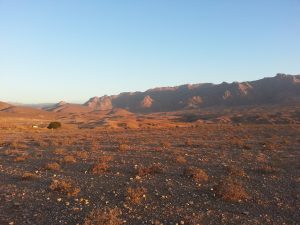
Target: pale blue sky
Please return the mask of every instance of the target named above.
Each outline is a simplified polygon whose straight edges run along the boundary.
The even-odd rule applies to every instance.
[[[47,0],[0,0],[0,100],[5,101],[29,103],[54,102],[61,100],[72,102],[85,102],[89,97],[114,94],[125,91],[140,91],[159,86],[170,86],[188,83],[192,83],[253,80],[268,76],[273,76],[279,72],[294,74],[300,74],[300,0],[253,0],[249,1],[233,0],[107,0]]]

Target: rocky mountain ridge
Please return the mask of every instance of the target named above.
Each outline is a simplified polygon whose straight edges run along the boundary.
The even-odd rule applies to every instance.
[[[122,108],[134,112],[155,112],[172,111],[193,108],[193,109],[211,106],[230,106],[270,104],[285,104],[300,100],[300,75],[295,75],[277,74],[275,77],[265,78],[259,80],[247,82],[236,82],[230,83],[224,82],[220,84],[205,83],[201,84],[189,84],[173,87],[166,87],[150,89],[144,92],[128,92],[117,95],[98,97],[94,97],[90,99],[82,105],[94,110],[110,110],[114,108]]]

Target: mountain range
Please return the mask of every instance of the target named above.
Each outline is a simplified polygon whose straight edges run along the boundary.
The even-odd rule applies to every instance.
[[[47,111],[60,112],[88,112],[114,109],[119,108],[125,109],[131,112],[139,113],[167,112],[188,109],[199,109],[207,107],[220,106],[228,107],[237,106],[255,105],[278,104],[291,104],[300,101],[300,75],[294,75],[278,74],[274,77],[263,78],[259,80],[244,82],[236,82],[230,83],[224,82],[220,84],[205,83],[199,84],[189,84],[173,87],[165,87],[150,89],[144,92],[127,92],[116,95],[97,97],[93,97],[83,104],[74,104],[62,102],[46,108]]]

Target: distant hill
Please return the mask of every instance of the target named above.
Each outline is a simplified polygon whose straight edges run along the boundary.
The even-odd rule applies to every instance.
[[[4,102],[0,102],[0,115],[3,116],[23,116],[28,117],[35,116],[40,117],[47,116],[51,116],[51,113],[44,110],[30,107],[17,105],[19,106],[12,105]]]
[[[90,99],[82,105],[85,109],[88,108],[92,111],[99,110],[109,110],[117,108],[122,108],[132,112],[165,112],[186,109],[196,109],[214,106],[235,106],[254,105],[277,104],[289,104],[295,102],[300,102],[300,75],[295,75],[277,74],[275,77],[265,78],[259,80],[246,82],[239,82],[215,84],[208,83],[198,84],[190,84],[173,87],[166,87],[150,89],[144,92],[128,92],[117,95],[98,97],[94,97]]]
[[[10,107],[13,105],[7,104],[9,103],[1,102],[0,100],[0,111]]]
[[[50,107],[44,108],[45,110],[53,112],[70,113],[79,113],[90,112],[94,110],[90,108],[80,104],[73,104],[62,101]]]

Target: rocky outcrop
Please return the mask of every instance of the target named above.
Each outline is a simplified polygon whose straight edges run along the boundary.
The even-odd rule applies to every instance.
[[[187,102],[187,106],[185,107],[190,108],[197,108],[201,106],[201,104],[205,103],[204,102],[203,98],[200,96],[194,96],[190,98],[189,98]]]
[[[148,94],[147,97],[146,95],[142,101],[141,100],[140,107],[144,109],[147,108],[151,108],[152,105],[154,101]]]
[[[113,108],[112,101],[112,97],[105,95],[107,96],[99,97],[94,97],[90,99],[85,104],[84,102],[84,106],[86,106],[94,110],[109,110]]]

